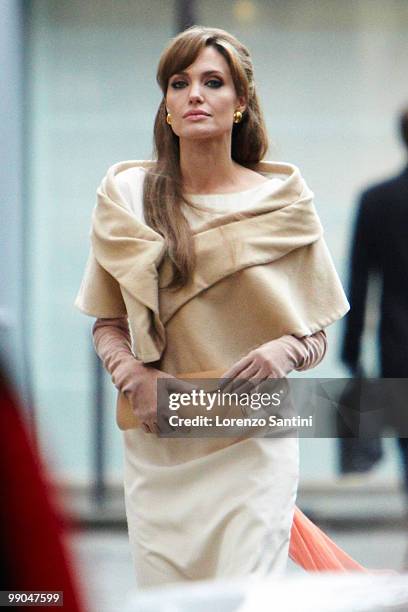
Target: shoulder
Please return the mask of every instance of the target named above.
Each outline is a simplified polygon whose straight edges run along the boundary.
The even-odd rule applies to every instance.
[[[117,162],[109,166],[105,174],[104,180],[115,184],[125,188],[127,186],[131,188],[137,185],[143,184],[144,179],[149,169],[154,167],[155,162],[151,160],[128,160]]]
[[[133,195],[137,192],[143,187],[144,179],[146,174],[146,170],[140,167],[131,167],[117,173],[114,178],[115,184],[126,196]]]
[[[119,194],[125,204],[129,208],[142,220],[143,200],[143,186],[148,167],[149,162],[119,162],[115,164],[108,169],[107,175]]]

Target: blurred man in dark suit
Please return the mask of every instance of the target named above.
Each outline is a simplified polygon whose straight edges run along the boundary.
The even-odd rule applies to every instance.
[[[344,338],[341,359],[354,375],[360,370],[360,346],[364,323],[368,282],[373,275],[377,275],[381,283],[381,296],[379,330],[380,375],[385,378],[408,378],[408,163],[399,174],[369,188],[362,193],[358,206],[353,238],[350,276],[349,299],[352,308],[346,318]],[[408,494],[408,438],[400,437],[398,441],[404,472],[405,489]],[[399,123],[401,136],[408,153],[408,107],[400,114]],[[406,397],[406,409],[408,418],[408,397]]]

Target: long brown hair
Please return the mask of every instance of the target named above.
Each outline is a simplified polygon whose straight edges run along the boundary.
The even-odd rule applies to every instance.
[[[249,167],[259,162],[264,156],[268,148],[267,133],[255,89],[252,63],[248,49],[232,35],[222,29],[197,26],[193,26],[172,39],[161,55],[157,72],[157,81],[164,96],[159,106],[154,125],[154,157],[157,163],[147,172],[144,183],[143,201],[145,221],[166,239],[167,251],[173,266],[173,276],[167,288],[177,289],[187,284],[192,275],[195,265],[195,256],[192,232],[180,206],[182,202],[191,207],[198,208],[183,195],[179,155],[179,139],[166,122],[165,98],[170,77],[191,65],[204,47],[212,45],[222,54],[228,63],[236,91],[238,96],[244,96],[247,106],[241,122],[233,125],[231,152],[232,159],[241,165]]]

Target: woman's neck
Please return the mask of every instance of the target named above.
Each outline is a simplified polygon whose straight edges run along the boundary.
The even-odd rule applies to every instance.
[[[180,169],[185,192],[188,193],[208,193],[220,191],[227,191],[236,184],[240,166],[231,159],[231,143],[223,142],[205,141],[195,140],[193,141],[180,141]]]

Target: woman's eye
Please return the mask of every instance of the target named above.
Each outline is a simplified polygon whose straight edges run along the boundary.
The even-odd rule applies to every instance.
[[[222,86],[223,82],[217,79],[210,79],[206,84],[213,88],[216,88]]]
[[[171,87],[175,89],[178,89],[183,87],[186,83],[184,81],[180,81],[174,81],[171,83]]]

